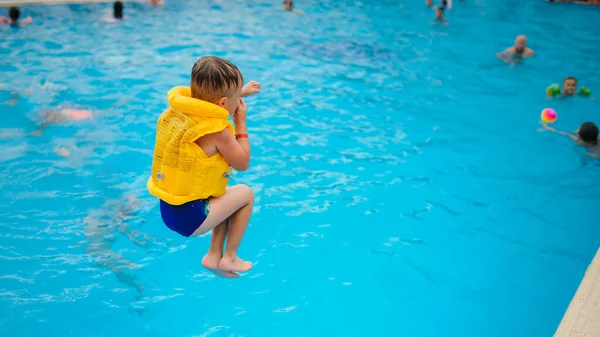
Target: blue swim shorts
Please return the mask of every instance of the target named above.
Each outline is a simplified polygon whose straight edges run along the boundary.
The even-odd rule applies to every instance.
[[[167,227],[183,236],[188,237],[192,235],[203,223],[206,219],[210,210],[209,200],[196,200],[180,205],[171,205],[161,200],[160,205],[161,216]]]

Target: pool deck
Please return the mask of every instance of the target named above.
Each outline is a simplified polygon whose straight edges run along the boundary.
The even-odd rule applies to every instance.
[[[0,7],[20,6],[27,5],[43,5],[66,4],[76,4],[97,3],[103,3],[114,2],[114,0],[22,0],[18,1],[12,0],[0,0]],[[125,2],[128,0],[120,0]]]
[[[562,320],[554,337],[600,337],[600,250],[599,248],[594,259],[588,268],[580,285],[567,310]]]

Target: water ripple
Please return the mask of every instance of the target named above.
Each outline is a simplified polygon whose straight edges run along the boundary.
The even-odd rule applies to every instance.
[[[401,316],[410,324],[431,316],[431,308],[447,309],[493,329],[453,331],[428,330],[420,334],[404,324],[406,335],[484,335],[492,330],[507,335],[494,317],[503,317],[522,326],[525,335],[540,334],[543,325],[561,315],[568,296],[557,296],[576,286],[574,276],[583,271],[599,235],[597,220],[598,166],[582,160],[571,144],[536,131],[538,110],[552,103],[562,112],[558,127],[568,129],[595,117],[596,102],[546,100],[542,89],[573,71],[589,88],[600,88],[598,67],[586,57],[574,57],[565,69],[563,50],[573,55],[591,55],[598,44],[594,34],[568,34],[564,26],[592,32],[594,27],[561,12],[546,12],[539,4],[510,2],[501,5],[484,2],[456,4],[447,26],[438,27],[420,2],[299,1],[305,15],[287,15],[269,0],[241,3],[168,0],[168,5],[155,8],[127,1],[127,20],[116,26],[98,22],[106,12],[106,4],[23,7],[36,23],[18,30],[1,27],[0,104],[5,117],[0,133],[0,219],[0,306],[7,315],[0,328],[7,335],[40,335],[39,327],[57,334],[140,335],[295,335],[300,323],[321,335],[373,335],[373,324],[345,326],[343,321],[378,322],[376,334],[390,334]],[[247,99],[252,149],[251,169],[233,174],[233,182],[249,184],[256,194],[253,216],[240,252],[254,261],[255,269],[238,280],[222,280],[200,266],[211,237],[183,239],[162,225],[157,201],[146,192],[157,118],[167,104],[166,93],[172,86],[188,84],[191,66],[198,57],[208,54],[223,56],[239,66],[245,78],[262,82],[262,94]],[[506,65],[492,56],[524,28],[540,57],[524,64]],[[94,110],[94,120],[51,126],[35,134],[41,111],[78,108]],[[541,301],[548,303],[535,319],[522,323],[520,316]],[[357,300],[372,309],[358,319],[350,309]],[[67,327],[57,325],[56,315],[82,318]],[[527,280],[552,279],[544,288]],[[165,312],[180,319],[170,325]],[[92,311],[94,320],[80,315]]]

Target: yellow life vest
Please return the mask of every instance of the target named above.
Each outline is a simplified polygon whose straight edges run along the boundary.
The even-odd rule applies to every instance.
[[[234,126],[226,119],[230,116],[227,110],[217,105],[191,97],[191,89],[187,87],[175,87],[168,92],[169,107],[161,115],[158,120],[155,145],[152,166],[152,173],[147,183],[147,188],[152,195],[172,205],[180,205],[195,200],[221,196],[225,192],[231,172],[231,167],[219,152],[209,158],[195,141],[205,135],[219,132],[228,128],[233,137],[235,133]]]

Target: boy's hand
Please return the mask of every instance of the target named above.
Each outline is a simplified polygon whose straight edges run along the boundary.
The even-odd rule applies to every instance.
[[[260,90],[261,84],[253,80],[250,80],[242,89],[242,97],[246,97],[251,95],[260,93]]]
[[[540,121],[540,123],[544,129],[551,131],[555,131],[555,129],[551,127],[546,123],[542,121]]]
[[[233,116],[233,120],[236,125],[239,124],[245,123],[246,121],[247,106],[243,99],[241,97],[240,99],[240,103]]]

